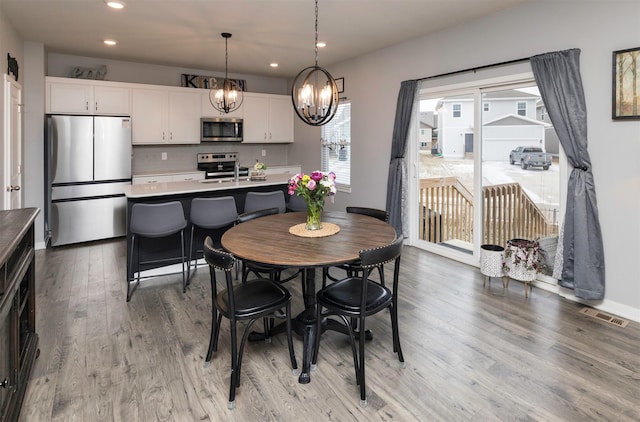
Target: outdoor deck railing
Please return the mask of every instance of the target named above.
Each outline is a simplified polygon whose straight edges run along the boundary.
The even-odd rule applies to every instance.
[[[517,237],[532,239],[557,234],[557,225],[549,221],[542,210],[535,204],[518,183],[483,186],[483,243],[505,245],[507,240]],[[420,224],[421,239],[436,243],[445,242],[452,239],[473,243],[473,195],[454,177],[421,179],[419,203],[421,213]]]

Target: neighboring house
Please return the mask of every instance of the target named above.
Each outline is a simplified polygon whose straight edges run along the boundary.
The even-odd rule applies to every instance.
[[[536,119],[536,105],[540,98],[536,95],[514,90],[501,91],[484,93],[482,103],[484,151],[483,160],[508,160],[509,152],[517,146],[539,146],[546,150],[545,141],[545,129],[548,125]],[[474,101],[470,95],[448,97],[441,99],[436,107],[438,114],[438,140],[439,150],[445,158],[462,158],[473,152],[474,116]]]
[[[548,125],[545,129],[545,140],[546,152],[559,156],[560,144],[559,139],[552,124],[545,106],[541,99],[536,103],[536,119],[543,122],[547,123]]]
[[[420,149],[431,149],[435,126],[434,123],[434,116],[433,112],[429,111],[427,112],[420,112],[419,125],[419,140],[418,140]]]
[[[545,131],[548,124],[532,119],[518,115],[510,114],[491,121],[488,121],[483,124],[483,161],[503,161],[508,160],[510,151],[519,146],[537,146],[545,150]]]

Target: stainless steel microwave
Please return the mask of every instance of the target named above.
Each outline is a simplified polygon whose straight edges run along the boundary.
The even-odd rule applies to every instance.
[[[206,118],[201,118],[201,142],[241,142],[243,139],[243,119],[239,118],[210,117]]]

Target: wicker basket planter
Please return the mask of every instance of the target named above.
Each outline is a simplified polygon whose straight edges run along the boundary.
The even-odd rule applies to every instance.
[[[532,289],[532,281],[536,278],[536,274],[542,270],[543,253],[537,240],[520,239],[516,238],[508,241],[505,251],[504,258],[504,269],[509,278],[524,282],[525,286],[525,297],[528,297],[528,291]]]
[[[480,271],[484,276],[483,288],[484,286],[485,288],[487,279],[488,279],[490,283],[492,277],[498,277],[502,278],[503,289],[506,286],[504,276],[503,264],[504,260],[504,247],[497,245],[486,244],[481,245],[480,254]]]

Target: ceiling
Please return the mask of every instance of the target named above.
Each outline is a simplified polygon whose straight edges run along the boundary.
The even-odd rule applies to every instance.
[[[60,53],[224,72],[224,40],[220,34],[227,31],[233,34],[229,43],[229,72],[280,77],[293,77],[303,68],[314,64],[314,2],[310,0],[124,0],[127,6],[121,10],[108,9],[103,0],[0,0],[0,8],[23,40],[43,43],[47,51]],[[530,0],[319,0],[318,39],[327,43],[327,47],[318,50],[318,63],[324,67],[439,30],[466,22]],[[115,47],[108,47],[102,42],[106,37],[119,41]],[[268,66],[272,61],[280,64],[275,69]]]

